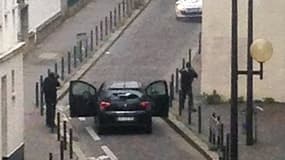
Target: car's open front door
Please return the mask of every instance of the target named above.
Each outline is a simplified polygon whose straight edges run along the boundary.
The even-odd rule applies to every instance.
[[[88,82],[80,81],[75,80],[77,81],[72,81],[70,82],[69,93],[70,114],[70,117],[82,117],[95,116],[98,107],[97,106],[97,99],[96,88],[90,84],[86,83]]]
[[[147,96],[151,98],[153,103],[154,103],[152,106],[152,116],[168,117],[169,105],[169,98],[168,91],[167,82],[163,80],[158,80],[160,81],[155,81],[151,83],[147,86],[145,91],[146,91]]]

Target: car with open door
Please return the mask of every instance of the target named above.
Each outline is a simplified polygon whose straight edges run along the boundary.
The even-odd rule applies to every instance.
[[[104,82],[97,91],[96,87],[84,81],[77,80],[70,82],[69,93],[70,113],[70,117],[94,117],[95,121],[95,128],[98,134],[102,133],[105,128],[115,126],[138,126],[143,128],[148,133],[152,132],[152,116],[168,117],[169,101],[167,82],[163,80],[154,81],[145,87],[140,83],[136,81],[124,81]]]

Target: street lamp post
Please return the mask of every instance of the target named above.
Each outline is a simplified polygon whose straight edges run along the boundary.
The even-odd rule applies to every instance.
[[[238,14],[237,5],[237,0],[232,0],[232,15],[231,19],[232,27],[231,48],[231,122],[230,133],[231,137],[230,142],[231,145],[230,150],[230,154],[231,160],[238,160],[238,120],[237,122],[238,114],[237,110],[238,88],[238,78],[237,74],[238,70],[238,59],[237,55],[238,51],[237,47],[238,45],[237,32],[238,34],[237,23],[238,19],[237,18]]]
[[[238,30],[237,25],[238,27],[238,13],[237,0],[232,0],[232,26],[231,49],[231,131],[230,129],[231,137],[231,146],[230,148],[231,152],[230,156],[232,160],[238,160],[238,112],[237,108],[238,90],[238,75],[243,74],[247,75],[247,111],[246,115],[247,144],[252,144],[253,142],[252,130],[253,98],[253,88],[252,86],[253,82],[252,78],[254,74],[260,75],[260,79],[264,78],[263,77],[263,63],[270,59],[272,55],[273,51],[272,45],[270,42],[263,39],[258,39],[253,42],[252,33],[253,33],[252,20],[253,15],[252,14],[253,3],[252,0],[249,0],[248,13],[248,52],[247,71],[238,71],[238,35],[237,37]],[[256,60],[256,61],[260,63],[260,71],[253,71],[252,63],[252,58]]]

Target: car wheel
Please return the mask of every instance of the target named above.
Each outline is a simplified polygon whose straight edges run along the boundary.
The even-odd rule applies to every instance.
[[[152,132],[152,124],[148,124],[145,129],[145,131],[147,134],[151,134]]]

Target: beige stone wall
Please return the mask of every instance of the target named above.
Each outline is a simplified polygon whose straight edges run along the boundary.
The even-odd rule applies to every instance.
[[[231,35],[231,1],[227,0],[203,0],[203,6],[202,43],[202,73],[201,92],[211,93],[215,89],[226,98],[229,98],[230,92],[230,67]],[[264,38],[272,42],[274,49],[273,57],[269,61],[264,64],[264,79],[260,81],[258,76],[254,76],[254,95],[255,99],[260,99],[264,97],[272,97],[280,101],[285,101],[285,93],[284,95],[285,85],[283,85],[285,81],[285,57],[282,51],[285,51],[285,45],[281,44],[285,41],[285,16],[284,12],[285,2],[284,0],[276,0],[272,1],[264,0],[254,0],[254,39],[259,38]],[[239,22],[238,26],[239,44],[239,70],[245,70],[246,68],[247,25],[247,14],[248,0],[238,0]],[[246,84],[246,75],[239,75],[239,95],[245,96],[246,92],[245,86]],[[255,69],[259,69],[259,65],[255,63]]]
[[[21,53],[13,54],[11,53],[4,57],[10,57],[8,58],[3,58],[4,54],[0,55],[0,92],[1,90],[1,78],[6,75],[7,79],[7,113],[6,118],[7,126],[7,130],[5,131],[7,135],[7,146],[5,146],[5,153],[3,153],[1,148],[3,147],[1,142],[2,138],[2,126],[1,126],[3,118],[2,114],[0,109],[0,144],[1,146],[0,156],[8,157],[23,143],[24,139],[24,111],[23,98],[24,94],[23,87],[23,54]],[[12,71],[13,69],[15,74],[14,81],[14,92],[12,89]],[[20,44],[16,47],[22,46],[24,44]],[[1,98],[0,99],[0,106],[1,104]],[[0,96],[1,97],[1,91]]]

